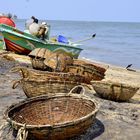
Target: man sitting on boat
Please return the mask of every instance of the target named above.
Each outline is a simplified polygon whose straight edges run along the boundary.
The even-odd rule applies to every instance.
[[[48,33],[47,35],[48,29],[48,27],[46,22],[42,22],[40,25],[34,22],[29,26],[29,32],[33,35],[34,35],[43,40],[48,39]]]
[[[37,23],[33,22],[30,26],[29,24],[29,33],[35,36],[37,36],[40,29],[40,25]]]
[[[29,33],[35,36],[36,36],[41,39],[44,40],[49,38],[48,33],[48,27],[46,22],[42,22],[41,24],[38,24],[38,19],[33,16],[32,15],[31,19],[26,21],[25,25],[27,30],[24,31],[28,33]]]

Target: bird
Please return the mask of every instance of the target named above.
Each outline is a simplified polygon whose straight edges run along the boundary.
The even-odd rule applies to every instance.
[[[130,68],[132,65],[133,64],[128,64],[130,65],[127,65],[126,69]]]
[[[96,34],[94,34],[93,33],[92,38],[96,36]]]

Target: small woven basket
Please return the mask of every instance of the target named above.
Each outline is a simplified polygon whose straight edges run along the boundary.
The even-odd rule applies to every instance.
[[[100,80],[104,79],[105,74],[106,70],[107,69],[103,67],[98,64],[94,63],[91,63],[78,59],[77,60],[75,59],[72,65],[68,65],[67,67],[67,71],[70,72],[84,76],[85,78],[91,80],[89,81],[94,80]]]
[[[112,81],[91,81],[93,87],[97,94],[106,99],[116,101],[126,101],[133,97],[135,94],[139,89],[139,87],[137,87],[121,83],[117,83]]]
[[[5,113],[5,117],[15,130],[18,130],[18,136],[28,137],[27,138],[33,137],[37,140],[47,140],[45,139],[54,140],[64,140],[81,134],[87,130],[93,123],[95,119],[96,114],[99,108],[98,104],[95,100],[91,99],[84,95],[78,94],[72,94],[71,92],[68,94],[60,93],[53,96],[47,97],[49,96],[40,96],[32,98],[28,98],[28,99],[17,104],[11,106],[7,109]]]

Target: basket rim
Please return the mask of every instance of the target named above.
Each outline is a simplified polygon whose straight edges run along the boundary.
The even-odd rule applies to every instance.
[[[16,108],[22,105],[27,104],[33,101],[38,101],[42,99],[44,100],[48,99],[47,100],[54,98],[68,97],[81,98],[85,100],[89,100],[90,102],[94,103],[95,107],[95,109],[90,113],[84,116],[74,120],[75,121],[71,121],[60,123],[59,123],[52,125],[48,124],[44,125],[28,125],[27,123],[26,128],[29,129],[39,129],[37,128],[42,129],[48,127],[48,128],[55,129],[60,127],[71,126],[71,125],[81,123],[79,122],[84,121],[91,117],[98,112],[100,106],[98,102],[94,99],[89,98],[88,96],[82,95],[82,96],[78,94],[70,94],[70,95],[63,93],[58,93],[56,94],[51,96],[43,95],[30,98],[24,99],[26,100],[21,101],[18,103],[12,105],[8,107],[4,113],[4,117],[8,122],[14,126],[21,127],[22,127],[26,124],[19,123],[13,120],[9,117],[9,114],[11,110]]]
[[[20,80],[22,81],[27,82],[31,82],[42,83],[40,82],[44,83],[43,82],[47,83],[45,82],[50,83],[57,83],[55,82],[60,83],[67,83],[76,84],[80,84],[87,85],[84,83],[79,81],[75,81],[61,80],[54,80],[53,78],[53,80],[49,78],[47,79],[41,79],[37,80],[30,78],[24,78],[22,79]]]
[[[140,87],[138,87],[138,86],[125,83],[121,82],[117,82],[109,80],[104,81],[106,80],[102,81],[91,81],[91,84],[94,86],[95,83],[96,85],[99,84],[109,85],[107,86],[112,85],[118,87],[123,86],[121,87],[128,88],[138,89],[136,90],[140,89]]]
[[[12,68],[11,68],[10,72],[14,72],[12,73],[18,72],[24,70],[25,70],[30,73],[33,73],[37,75],[40,74],[38,75],[48,74],[55,75],[59,75],[64,76],[62,75],[67,76],[80,76],[78,77],[82,76],[76,73],[68,72],[63,72],[51,71],[53,72],[48,71],[36,70],[37,69],[28,68],[21,66],[17,66]]]
[[[18,72],[23,80],[23,78],[27,79],[26,78],[30,79],[34,79],[34,77],[39,76],[44,76],[47,78],[45,79],[57,78],[57,77],[61,79],[63,81],[72,81],[80,83],[88,83],[89,85],[90,81],[88,81],[85,77],[85,76],[75,73],[69,72],[53,72],[45,71],[37,70],[29,68],[27,68],[20,66],[18,66],[13,68],[9,71],[16,73],[14,72]],[[70,77],[74,79],[75,80],[68,80],[66,79]]]

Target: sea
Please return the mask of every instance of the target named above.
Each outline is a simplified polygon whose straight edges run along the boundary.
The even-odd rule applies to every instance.
[[[125,68],[127,65],[132,64],[132,68],[135,69],[140,69],[140,23],[128,22],[107,22],[85,21],[69,21],[49,20],[39,20],[39,22],[45,21],[46,23],[50,25],[50,37],[57,37],[61,35],[67,38],[72,42],[77,42],[81,40],[80,45],[80,46],[83,50],[80,55],[79,58],[89,59],[89,60],[106,63],[109,64],[118,66],[123,67]],[[25,28],[25,23],[26,19],[17,19],[16,21],[15,19],[16,27],[22,30],[26,29]],[[93,39],[92,36],[93,34],[97,34],[96,35]],[[85,39],[89,39],[90,40],[85,40]]]

